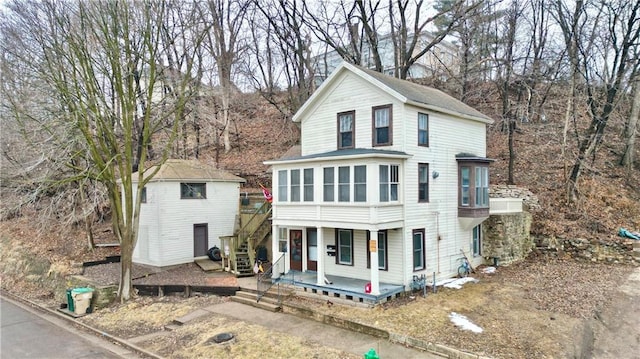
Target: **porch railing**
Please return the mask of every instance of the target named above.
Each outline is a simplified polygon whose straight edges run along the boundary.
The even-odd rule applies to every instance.
[[[271,266],[263,271],[258,273],[257,280],[257,302],[275,285],[277,285],[277,300],[279,306],[281,304],[281,300],[280,281],[278,277],[280,274],[280,268],[284,268],[284,260],[285,254],[283,253]],[[276,274],[274,277],[274,270]]]

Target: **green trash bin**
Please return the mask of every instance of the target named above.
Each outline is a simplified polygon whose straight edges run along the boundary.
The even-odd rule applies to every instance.
[[[73,307],[74,307],[73,311],[75,314],[82,315],[87,313],[87,311],[90,307],[94,289],[86,287],[87,288],[76,288],[71,291],[71,295],[73,299]]]
[[[73,299],[72,294],[72,289],[68,289],[66,290],[67,304],[67,309],[72,312],[74,312],[75,308]]]

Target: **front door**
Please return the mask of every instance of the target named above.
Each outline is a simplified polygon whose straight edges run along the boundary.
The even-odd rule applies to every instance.
[[[307,228],[307,269],[311,271],[317,271],[318,248],[317,237],[317,228]]]
[[[290,269],[295,270],[302,271],[302,248],[303,250],[302,241],[302,230],[290,230]]]
[[[194,257],[199,257],[207,255],[208,247],[208,224],[194,224]]]

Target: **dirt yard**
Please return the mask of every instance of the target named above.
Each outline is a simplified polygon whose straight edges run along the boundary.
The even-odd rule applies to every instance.
[[[419,293],[370,309],[335,304],[328,307],[327,302],[298,297],[289,298],[288,304],[311,308],[319,312],[359,322],[400,334],[495,358],[556,358],[580,356],[588,318],[594,318],[608,303],[610,295],[633,268],[628,266],[582,263],[571,260],[550,259],[543,261],[528,260],[508,267],[499,267],[495,274],[474,274],[480,282],[465,284],[462,289],[441,288],[434,294],[429,292],[425,299]],[[171,358],[202,358],[213,345],[206,340],[221,332],[233,332],[239,334],[235,342],[221,347],[229,358],[258,358],[266,354],[264,348],[273,348],[267,355],[275,357],[292,357],[289,353],[296,353],[295,357],[350,358],[349,354],[318,346],[300,338],[270,335],[268,329],[228,318],[204,318],[159,337],[140,343],[144,347]],[[132,338],[158,330],[176,318],[199,307],[214,304],[225,298],[207,297],[183,299],[174,297],[154,298],[138,298],[133,302],[99,311],[83,318],[82,321],[126,338]],[[449,317],[452,312],[464,315],[483,330],[480,334],[453,326]],[[170,275],[176,281],[182,274],[197,281],[190,266],[173,269]],[[161,281],[163,277],[147,276],[145,282]],[[277,351],[283,347],[287,348],[287,354]],[[259,349],[247,343],[259,343]]]

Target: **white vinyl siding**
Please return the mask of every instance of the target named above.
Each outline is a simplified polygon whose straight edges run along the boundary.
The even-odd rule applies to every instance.
[[[160,267],[194,262],[194,232],[193,225],[197,223],[208,223],[208,248],[215,246],[221,247],[219,237],[233,234],[235,219],[238,214],[238,200],[240,196],[240,185],[236,182],[205,182],[207,198],[199,200],[180,200],[181,192],[181,182],[172,181],[152,182],[145,186],[147,194],[147,203],[141,207],[140,220],[140,228],[144,228],[144,232],[138,238],[133,257],[134,263],[156,266]]]

